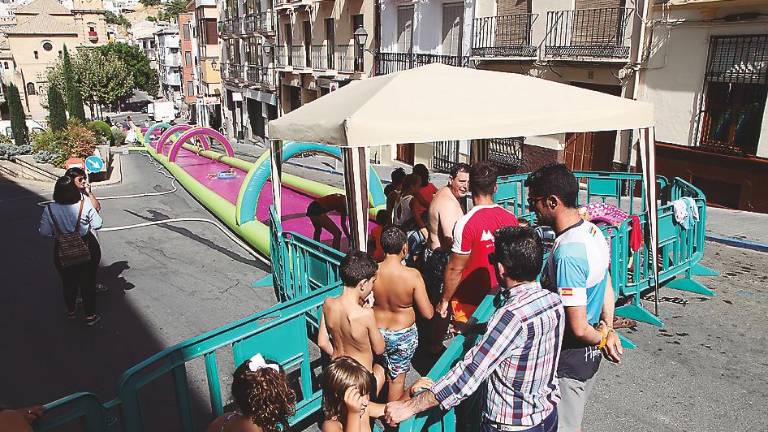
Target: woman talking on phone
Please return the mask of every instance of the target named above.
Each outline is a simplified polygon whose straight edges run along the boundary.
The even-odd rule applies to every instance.
[[[90,326],[96,324],[101,318],[95,311],[95,276],[101,256],[100,247],[92,231],[101,228],[102,220],[93,203],[95,199],[85,196],[72,177],[65,175],[57,180],[53,193],[54,202],[46,206],[42,214],[39,230],[41,235],[54,238],[54,264],[62,280],[63,290],[68,319],[76,319],[76,299],[79,287],[81,292],[85,314],[85,323]]]

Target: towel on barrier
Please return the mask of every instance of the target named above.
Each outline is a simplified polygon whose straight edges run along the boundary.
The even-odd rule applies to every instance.
[[[682,226],[685,230],[692,228],[699,219],[698,210],[693,199],[685,197],[671,202],[674,212],[675,221]]]
[[[632,252],[637,252],[641,248],[643,241],[643,236],[642,229],[640,223],[639,217],[635,215],[631,215],[630,230],[629,246]]]

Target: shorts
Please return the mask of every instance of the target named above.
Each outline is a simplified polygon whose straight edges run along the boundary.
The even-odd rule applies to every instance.
[[[418,257],[422,255],[426,247],[426,240],[419,229],[407,231],[408,255],[405,257],[406,265],[410,267],[416,267]]]
[[[310,217],[313,216],[318,216],[323,214],[328,213],[328,210],[326,209],[316,201],[312,201],[308,207],[307,206],[306,216]]]
[[[443,289],[444,278],[445,270],[451,254],[448,252],[440,250],[434,250],[427,249],[424,254],[425,258],[425,263],[422,274],[424,280],[428,295],[433,305],[435,305],[439,302]]]
[[[410,369],[411,365],[411,361],[418,345],[418,331],[416,325],[414,324],[406,329],[397,330],[379,329],[385,341],[385,348],[384,357],[388,376],[394,380],[398,375],[407,373]]]
[[[562,432],[574,432],[580,430],[583,418],[585,405],[591,392],[596,376],[596,375],[585,381],[570,378],[558,377],[559,386],[561,394],[561,399],[557,407],[558,415],[558,430]]]

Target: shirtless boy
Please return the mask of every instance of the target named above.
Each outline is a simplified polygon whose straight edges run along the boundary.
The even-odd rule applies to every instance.
[[[331,194],[316,199],[310,203],[307,208],[306,215],[310,220],[314,229],[313,239],[319,242],[323,228],[332,234],[332,247],[339,250],[341,245],[341,232],[336,224],[332,221],[328,215],[329,212],[336,211],[340,213],[341,217],[341,229],[346,237],[349,238],[349,229],[347,225],[347,216],[346,197],[341,194]]]
[[[405,392],[405,377],[410,368],[410,363],[418,345],[418,333],[415,323],[416,317],[415,308],[425,319],[430,319],[434,313],[434,309],[428,298],[421,274],[416,270],[403,265],[402,262],[408,252],[405,232],[396,226],[388,226],[381,233],[381,245],[386,255],[378,270],[376,279],[373,285],[373,293],[376,299],[373,309],[377,325],[385,341],[384,357],[387,369],[388,394],[387,401],[399,400]]]
[[[379,365],[373,365],[373,356],[384,354],[385,346],[384,339],[378,329],[372,308],[373,298],[372,288],[376,277],[377,263],[364,252],[355,251],[347,254],[340,264],[340,274],[344,287],[341,296],[327,298],[323,304],[318,337],[318,347],[332,358],[347,356],[356,360],[368,370],[376,381],[375,391],[377,395],[384,383],[384,369]]]
[[[451,167],[449,184],[437,191],[429,208],[427,226],[429,233],[425,257],[424,276],[428,293],[433,305],[437,305],[442,293],[444,274],[449,257],[453,242],[453,230],[456,223],[464,214],[458,199],[467,195],[469,184],[469,177],[470,165],[459,163]],[[430,352],[436,353],[442,350],[442,337],[447,330],[449,321],[436,316],[427,330]]]

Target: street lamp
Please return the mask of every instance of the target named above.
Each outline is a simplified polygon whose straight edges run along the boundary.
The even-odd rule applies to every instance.
[[[364,68],[364,62],[363,57],[364,51],[364,47],[367,41],[368,35],[365,29],[361,25],[354,31],[353,35],[356,45],[358,54],[356,63],[358,67],[357,66],[356,70],[362,72]]]
[[[267,40],[262,46],[263,52],[268,56],[271,54],[273,47]]]

